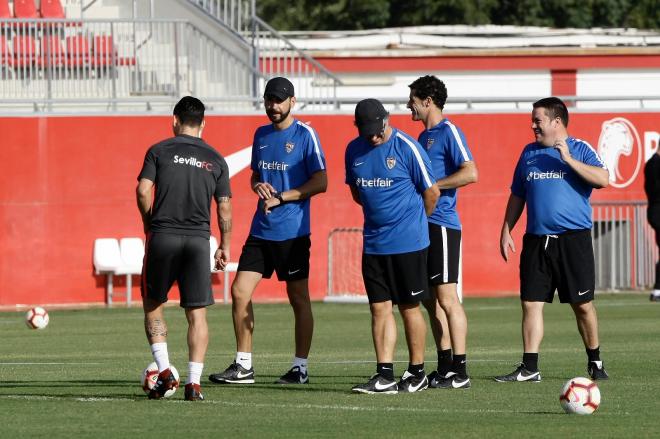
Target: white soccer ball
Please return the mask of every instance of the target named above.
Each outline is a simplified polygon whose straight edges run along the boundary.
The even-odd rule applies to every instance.
[[[559,399],[562,407],[566,413],[571,413],[583,415],[587,415],[592,413],[599,407],[601,399],[600,391],[596,383],[587,378],[581,377],[576,377],[566,382],[562,389]]]
[[[148,394],[155,386],[158,378],[159,372],[156,362],[152,362],[143,370],[141,383],[143,391]],[[170,365],[170,369],[175,377],[176,379],[176,384],[174,388],[166,392],[164,396],[169,397],[173,395],[178,387],[180,378],[177,369],[172,365]]]
[[[40,307],[34,307],[29,310],[26,314],[25,320],[28,327],[32,329],[42,329],[46,328],[49,322],[49,316],[47,312],[44,308]]]

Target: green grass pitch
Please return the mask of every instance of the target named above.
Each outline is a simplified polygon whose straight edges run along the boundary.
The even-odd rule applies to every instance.
[[[202,382],[206,402],[185,403],[182,388],[169,400],[149,401],[139,386],[141,371],[152,359],[143,331],[141,309],[51,310],[49,327],[41,331],[27,329],[23,313],[0,313],[0,437],[96,437],[263,437],[481,437],[660,437],[660,378],[660,304],[650,303],[644,294],[600,294],[596,301],[600,321],[601,353],[612,379],[599,383],[603,399],[599,410],[591,416],[564,415],[557,398],[562,385],[569,378],[586,375],[586,356],[569,306],[556,303],[545,307],[545,337],[540,354],[541,383],[495,383],[491,376],[512,371],[521,357],[520,310],[518,298],[466,299],[465,304],[469,322],[468,359],[473,388],[466,390],[429,390],[416,394],[382,395],[351,395],[350,387],[367,379],[375,370],[368,305],[314,303],[316,329],[310,361],[310,385],[284,387],[270,384],[289,367],[292,355],[292,312],[287,304],[256,304],[254,361],[257,384],[246,386],[218,386],[207,382],[208,374],[225,368],[232,360],[235,351],[229,306],[217,305],[209,309],[211,339]],[[181,308],[167,307],[166,316],[169,329],[169,356],[184,380],[187,373],[186,322]],[[405,341],[399,319],[399,340],[397,344],[395,371],[400,376],[407,364]],[[435,366],[435,352],[429,331],[427,342],[427,373]]]

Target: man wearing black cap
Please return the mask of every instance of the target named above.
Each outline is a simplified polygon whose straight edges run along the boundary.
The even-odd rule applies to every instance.
[[[372,316],[372,332],[377,360],[377,372],[367,382],[353,387],[355,393],[380,393],[417,392],[428,388],[428,380],[424,371],[424,357],[426,326],[419,304],[430,297],[427,276],[427,250],[429,243],[427,216],[434,211],[439,194],[431,169],[430,159],[419,143],[404,133],[388,125],[388,114],[378,100],[368,98],[358,103],[355,110],[355,122],[360,135],[348,145],[345,156],[346,178],[354,201],[362,206],[364,217],[362,272]],[[397,304],[403,319],[409,353],[409,366],[398,383],[394,380],[393,359],[396,337],[396,326],[393,313],[393,304]]]
[[[260,127],[255,132],[252,149],[252,167],[251,188],[258,196],[257,208],[252,222],[249,236],[243,248],[236,277],[232,285],[232,311],[237,347],[236,359],[225,371],[208,376],[211,381],[220,384],[254,384],[255,377],[252,365],[252,339],[254,320],[251,299],[253,293],[261,278],[270,278],[274,270],[279,280],[286,282],[287,294],[295,315],[295,353],[292,368],[275,383],[282,384],[308,384],[307,359],[310,350],[313,331],[313,318],[309,296],[308,284],[310,245],[310,197],[326,191],[327,183],[325,159],[317,134],[313,128],[295,119],[291,113],[296,101],[293,84],[284,77],[275,77],[267,82],[264,94],[265,109],[271,124]]]

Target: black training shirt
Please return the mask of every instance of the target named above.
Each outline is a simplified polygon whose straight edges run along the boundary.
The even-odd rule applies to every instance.
[[[645,176],[644,187],[648,200],[649,206],[660,207],[660,157],[658,154],[654,154],[648,161],[645,166],[644,172]]]
[[[150,232],[165,232],[184,235],[210,236],[211,197],[215,197],[216,201],[221,197],[231,197],[228,167],[223,157],[214,149],[199,138],[186,135],[179,135],[156,144],[147,151],[142,169],[138,177],[138,181],[143,178],[149,179],[155,183],[156,191],[152,210]]]

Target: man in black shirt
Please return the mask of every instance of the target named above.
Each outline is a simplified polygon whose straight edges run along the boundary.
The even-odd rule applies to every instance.
[[[148,150],[138,179],[137,202],[142,218],[146,239],[145,257],[142,276],[142,290],[145,331],[160,373],[156,385],[149,393],[149,399],[159,399],[175,386],[176,380],[171,372],[166,342],[167,330],[163,315],[163,307],[173,282],[177,280],[180,291],[180,304],[185,310],[188,325],[189,364],[185,400],[204,400],[199,384],[208,343],[208,328],[206,318],[206,307],[214,303],[211,286],[210,257],[210,233],[211,197],[215,198],[221,237],[220,245],[214,256],[216,269],[224,270],[228,262],[232,222],[228,166],[223,157],[200,138],[204,127],[204,104],[190,95],[181,99],[174,108],[173,129],[175,137],[160,142]]]
[[[655,232],[656,242],[660,249],[660,149],[647,162],[644,169],[644,174],[645,178],[644,187],[648,200],[647,218],[649,223],[653,228]],[[660,302],[660,261],[656,261],[656,274],[654,288],[650,295],[650,300],[656,302]]]

